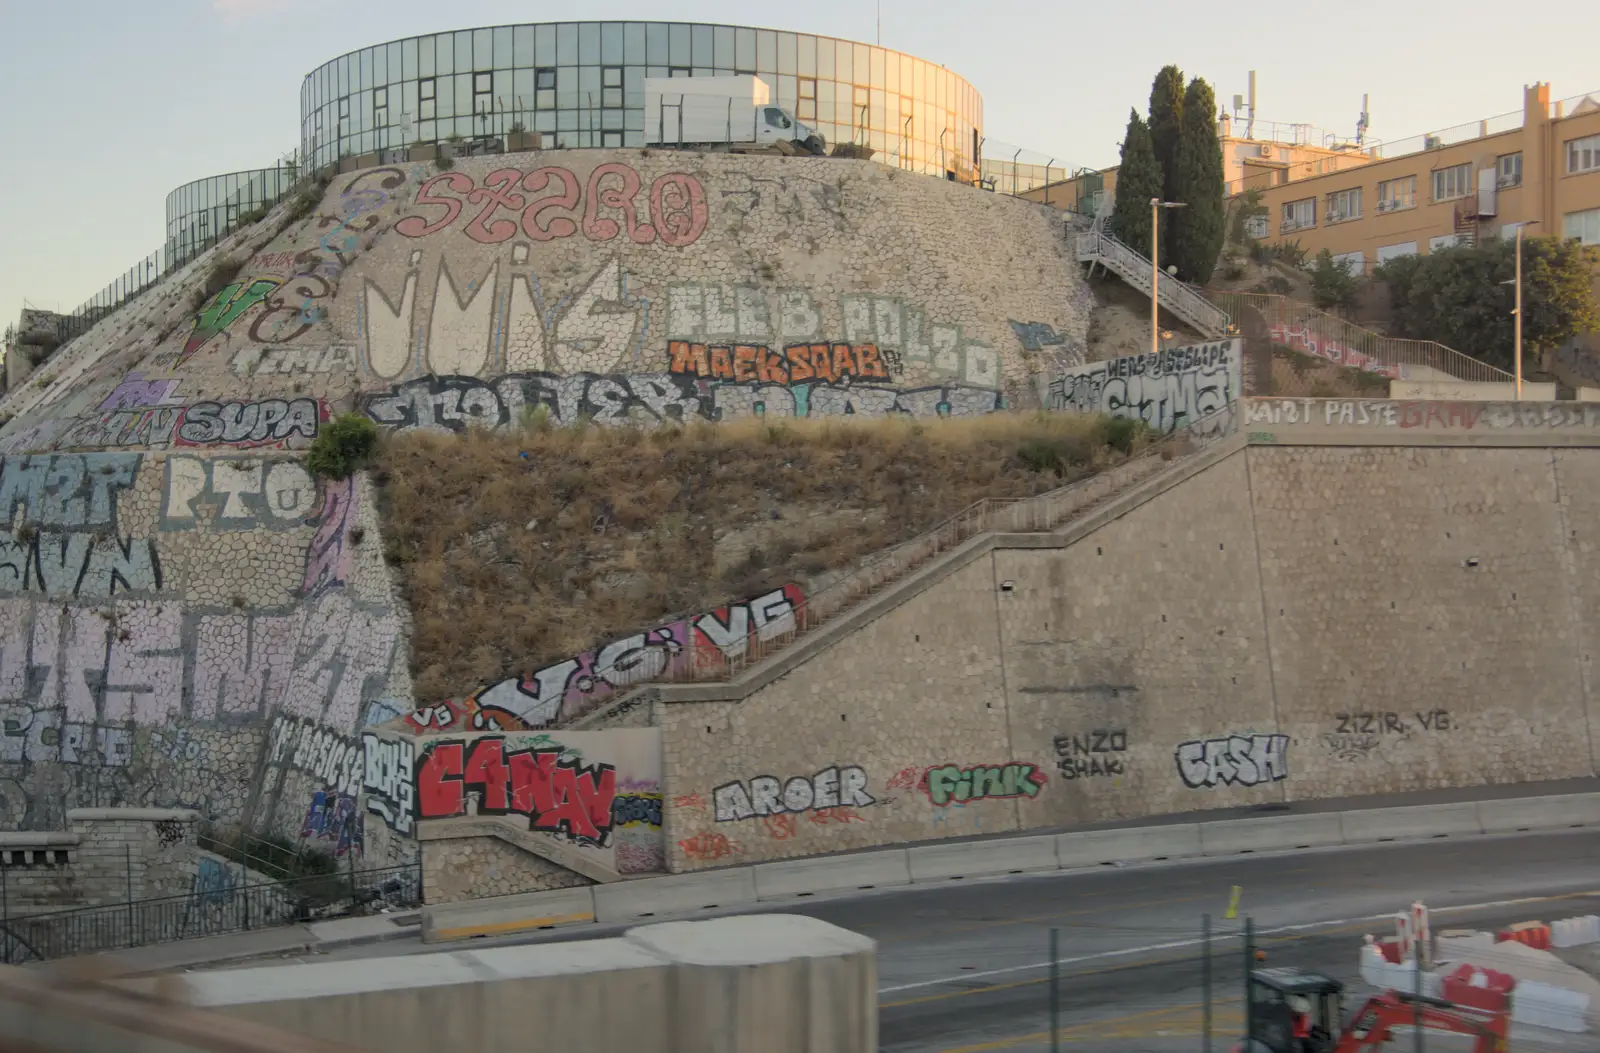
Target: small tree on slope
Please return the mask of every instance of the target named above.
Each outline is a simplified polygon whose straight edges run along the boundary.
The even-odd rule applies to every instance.
[[[1159,71],[1153,82],[1149,105],[1149,131],[1156,162],[1161,178],[1155,195],[1168,200],[1185,200],[1176,196],[1178,189],[1175,179],[1177,168],[1177,156],[1185,104],[1184,78],[1181,70],[1175,65],[1167,65]],[[1160,249],[1164,256],[1171,251],[1171,239],[1164,232]]]

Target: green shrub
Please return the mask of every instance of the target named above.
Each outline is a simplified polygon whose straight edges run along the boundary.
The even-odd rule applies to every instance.
[[[367,464],[376,447],[378,432],[375,423],[366,416],[356,413],[345,413],[322,427],[309,452],[308,467],[316,476],[338,479],[347,477]]]
[[[1017,451],[1018,458],[1028,469],[1036,473],[1052,473],[1058,476],[1066,476],[1071,469],[1086,464],[1089,459],[1088,444],[1079,436],[1067,434],[1030,437],[1020,444]]]
[[[1094,434],[1094,440],[1099,444],[1126,454],[1131,453],[1135,446],[1148,430],[1147,426],[1142,420],[1120,417],[1105,417],[1097,423]]]

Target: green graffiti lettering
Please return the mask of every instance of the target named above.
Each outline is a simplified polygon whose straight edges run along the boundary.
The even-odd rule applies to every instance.
[[[1036,798],[1044,788],[1045,777],[1034,764],[1011,762],[1000,766],[977,765],[965,768],[953,764],[928,768],[923,785],[933,805],[940,807],[983,799],[1001,799],[1021,797]]]
[[[196,316],[193,329],[184,346],[181,359],[185,361],[218,334],[222,332],[249,309],[262,301],[282,283],[275,279],[257,278],[247,282],[235,282],[226,286],[201,308]]]

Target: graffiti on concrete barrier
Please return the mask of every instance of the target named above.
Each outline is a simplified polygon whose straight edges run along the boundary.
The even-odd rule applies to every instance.
[[[388,393],[365,396],[364,411],[381,426],[398,433],[419,430],[462,432],[474,427],[501,428],[519,426],[527,414],[542,406],[553,424],[569,425],[585,419],[602,424],[680,422],[696,419],[729,420],[750,417],[812,418],[846,416],[874,418],[897,414],[921,417],[976,416],[1002,409],[1002,397],[994,390],[952,386],[904,389],[855,384],[847,386],[715,382],[663,373],[561,375],[543,372],[512,374],[490,382],[462,376],[428,376],[401,384]]]
[[[477,801],[477,814],[527,816],[531,830],[555,834],[582,846],[602,847],[609,844],[613,823],[616,777],[615,766],[605,763],[586,763],[560,747],[507,750],[502,737],[482,737],[467,743],[460,741],[429,741],[416,764],[416,797],[419,819],[445,818],[466,815],[469,792]]]
[[[888,380],[890,375],[878,349],[872,344],[823,343],[790,345],[774,352],[764,345],[710,345],[673,340],[669,345],[669,373],[676,376],[773,385],[809,382],[849,385],[859,379]]]
[[[359,489],[354,475],[324,482],[317,529],[308,547],[301,589],[302,596],[311,596],[321,590],[345,584],[349,576],[355,547],[358,540]]]
[[[311,774],[317,783],[339,794],[354,797],[360,792],[364,773],[364,754],[361,743],[315,721],[280,715],[274,718],[269,730],[269,763]]]
[[[1320,737],[1324,745],[1337,759],[1354,762],[1366,759],[1380,748],[1382,739],[1376,734],[1325,733]]]
[[[389,828],[403,835],[410,835],[416,818],[412,744],[406,741],[385,739],[371,733],[362,735],[363,768],[362,791],[366,798],[368,811],[381,817]]]
[[[730,822],[785,813],[801,813],[824,809],[868,807],[877,802],[867,790],[868,778],[864,769],[858,766],[839,766],[824,769],[811,776],[795,776],[783,779],[772,776],[756,776],[747,781],[734,781],[715,787],[713,791],[714,818],[718,822]]]
[[[181,446],[227,445],[242,448],[283,445],[295,438],[315,439],[320,422],[328,420],[328,410],[321,400],[309,398],[284,399],[270,398],[249,402],[198,402],[187,407],[177,428],[177,444]]]
[[[323,347],[250,343],[236,352],[231,362],[232,371],[239,376],[263,376],[267,375],[288,376],[354,373],[357,369],[359,360],[356,346],[352,344],[336,344]]]
[[[316,484],[302,463],[291,459],[194,457],[183,455],[173,455],[166,457],[161,529],[168,532],[194,529],[201,507],[215,507],[212,528],[222,530],[287,529],[303,525],[318,503]]]
[[[1139,419],[1160,432],[1171,432],[1225,409],[1242,393],[1240,340],[1229,340],[1136,355],[1066,369],[1048,384],[1048,408]]]
[[[231,901],[236,881],[235,876],[222,861],[208,855],[202,855],[198,862],[193,887],[193,894],[201,904],[210,905]]]
[[[815,826],[840,825],[868,822],[867,818],[849,807],[840,806],[817,809],[805,814],[806,821]],[[775,840],[787,840],[796,836],[799,830],[799,816],[788,813],[763,816],[762,824],[768,836]]]
[[[1269,328],[1270,342],[1314,355],[1347,367],[1359,369],[1394,379],[1400,379],[1402,372],[1401,367],[1372,357],[1361,351],[1319,333],[1314,326],[1297,326],[1277,321]]]
[[[1600,404],[1576,402],[1487,402],[1331,399],[1258,399],[1246,400],[1246,424],[1307,425],[1347,428],[1417,430],[1432,432],[1475,432],[1499,430],[1600,430]]]
[[[1125,754],[1129,745],[1126,728],[1092,730],[1082,734],[1056,736],[1053,741],[1057,759],[1057,768],[1062,777],[1068,780],[1121,775],[1126,774]]]
[[[302,823],[300,834],[302,840],[309,839],[330,842],[334,845],[333,854],[342,859],[353,850],[360,856],[364,850],[364,832],[361,815],[354,796],[331,789],[314,791]]]
[[[596,166],[585,185],[568,169],[548,165],[524,172],[513,168],[498,169],[486,175],[480,188],[467,173],[453,171],[434,176],[420,186],[412,206],[430,210],[425,214],[406,217],[395,224],[395,231],[408,238],[426,238],[450,227],[464,214],[464,206],[483,204],[462,227],[466,237],[483,244],[506,242],[520,233],[538,243],[566,238],[581,232],[589,241],[609,242],[623,233],[635,244],[690,245],[698,239],[709,223],[709,211],[703,186],[694,176],[680,172],[661,175],[645,190],[640,175],[628,165],[614,162]],[[615,211],[623,222],[600,213]],[[648,222],[641,221],[640,213],[647,207]]]
[[[1179,774],[1184,784],[1191,789],[1236,785],[1248,787],[1286,779],[1289,774],[1288,756],[1289,736],[1281,734],[1252,734],[1183,742],[1176,748],[1175,757]]]
[[[985,799],[1034,798],[1045,788],[1048,777],[1033,764],[1011,762],[1006,764],[969,766],[945,765],[929,767],[924,774],[922,787],[934,805],[941,808]]]
[[[720,833],[706,832],[676,842],[678,847],[687,859],[695,862],[706,863],[716,862],[728,858],[743,855],[743,850],[739,843]]]
[[[749,600],[683,621],[678,621],[616,640],[574,657],[537,669],[530,677],[507,679],[482,690],[465,700],[421,707],[407,718],[408,731],[423,732],[471,728],[477,730],[540,728],[581,714],[614,694],[618,689],[686,669],[716,670],[743,657],[750,646],[782,637],[796,629],[796,614],[805,601],[801,587],[791,584]]]
[[[1415,712],[1409,722],[1404,715],[1391,711],[1348,713],[1335,713],[1335,734],[1370,735],[1407,735],[1416,730],[1429,732],[1448,731],[1452,728],[1450,712],[1445,709],[1437,708],[1432,710]]]
[[[125,726],[107,724],[103,725],[67,720],[61,708],[33,708],[26,703],[0,703],[0,762],[58,763],[72,765],[124,768],[132,764],[133,738],[132,730]]]
[[[654,793],[628,793],[616,795],[613,802],[613,827],[620,828],[634,825],[658,828],[661,826],[662,799],[660,792]]]
[[[1020,322],[1013,319],[1010,323],[1019,342],[1025,351],[1036,353],[1041,352],[1052,352],[1063,357],[1065,363],[1076,365],[1082,364],[1083,352],[1081,346],[1069,349],[1067,335],[1056,331],[1051,324],[1039,322]]]

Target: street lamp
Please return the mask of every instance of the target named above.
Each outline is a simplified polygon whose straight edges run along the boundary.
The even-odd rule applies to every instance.
[[[1152,214],[1152,273],[1151,306],[1152,329],[1151,348],[1153,353],[1159,353],[1159,275],[1160,271],[1158,262],[1159,250],[1159,210],[1186,207],[1186,203],[1176,202],[1164,202],[1155,196],[1151,200]]]
[[[1522,394],[1522,330],[1523,326],[1522,303],[1522,252],[1523,230],[1525,226],[1537,224],[1538,220],[1522,221],[1516,225],[1515,252],[1515,276],[1512,282],[1501,284],[1515,284],[1515,304],[1513,314],[1515,318],[1514,359],[1516,393],[1515,398],[1520,402]]]

